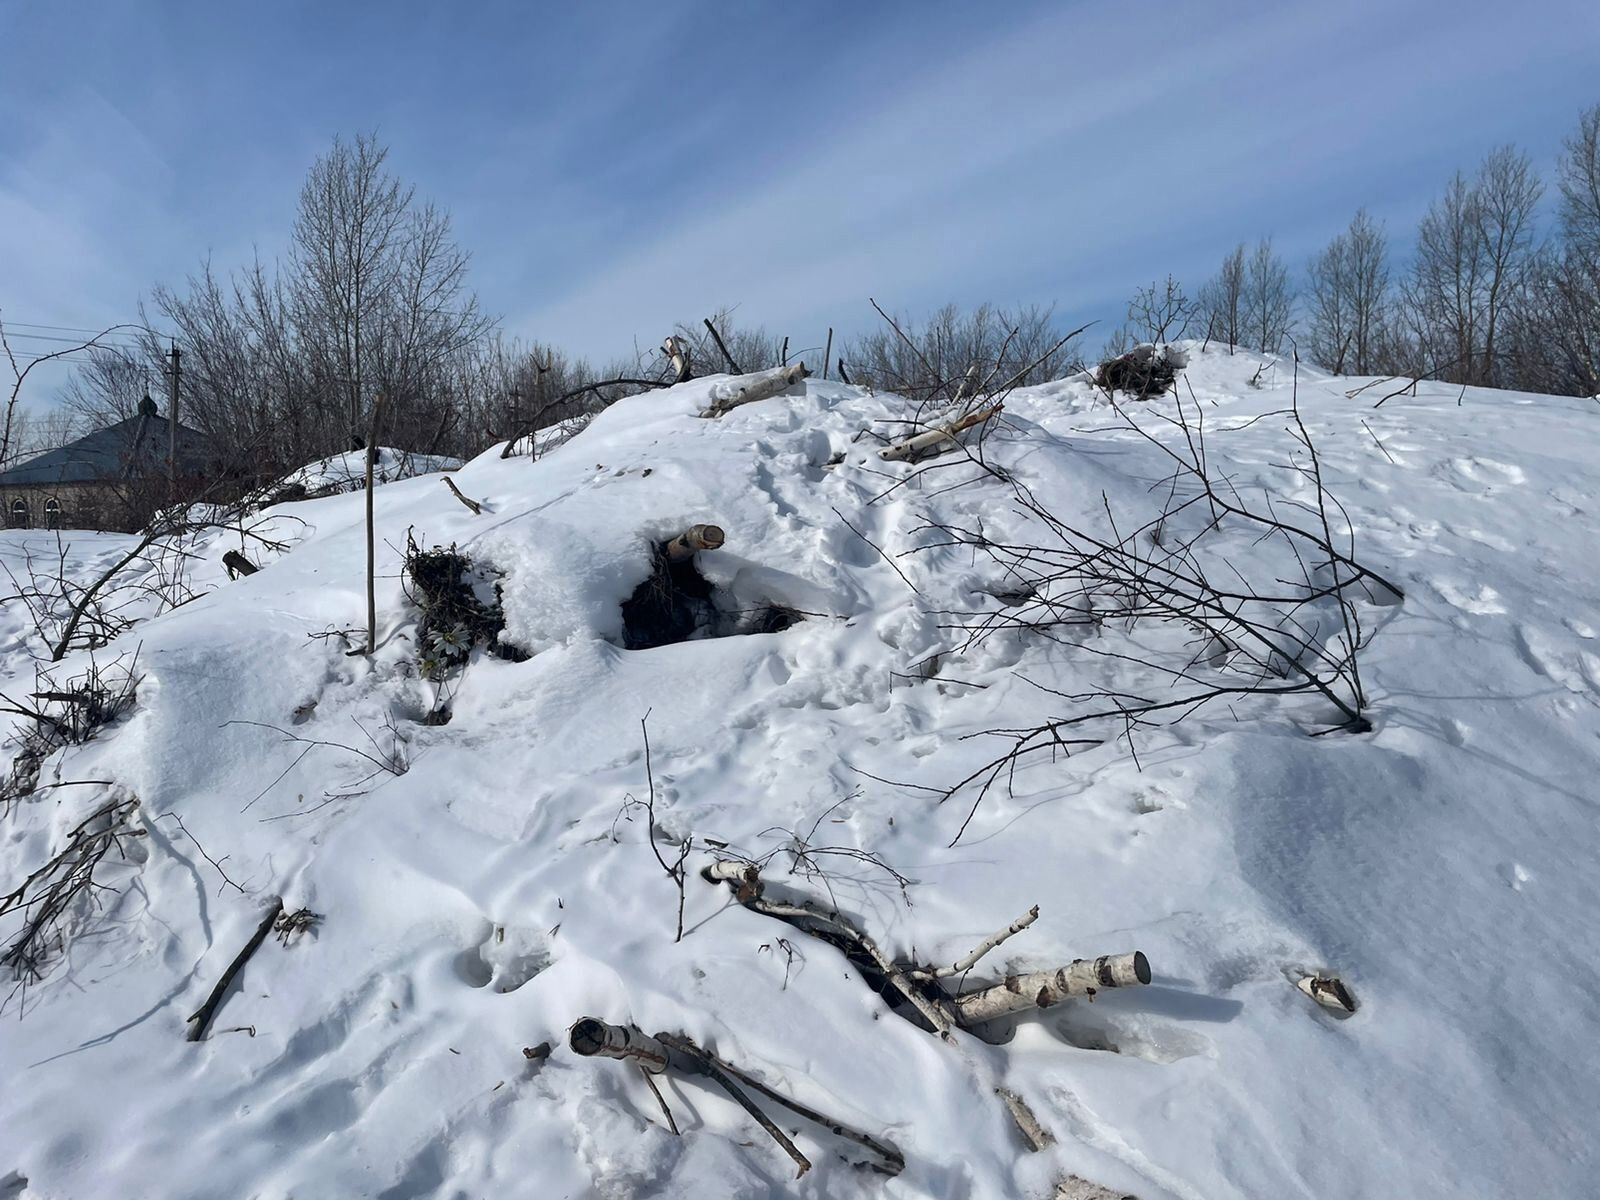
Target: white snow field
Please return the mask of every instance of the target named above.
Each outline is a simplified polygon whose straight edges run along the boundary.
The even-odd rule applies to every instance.
[[[1048,634],[1007,628],[966,648],[969,625],[1017,603],[989,558],[934,526],[981,527],[998,544],[1032,536],[1013,484],[1077,527],[1112,538],[1161,511],[1171,463],[1083,381],[1015,391],[981,445],[998,478],[956,453],[912,465],[880,463],[872,436],[908,414],[905,400],[826,381],[702,420],[713,379],[624,400],[537,462],[488,452],[450,476],[485,512],[476,516],[433,475],[392,483],[377,492],[379,648],[371,660],[345,655],[365,622],[361,494],[275,508],[295,544],[252,577],[225,580],[222,534],[204,544],[198,597],[93,652],[100,665],[138,650],[136,705],[89,742],[57,751],[0,824],[0,892],[16,887],[108,799],[137,797],[136,836],[98,867],[96,901],[66,913],[66,943],[0,1019],[0,1198],[161,1197],[1046,1197],[1070,1175],[1146,1200],[1228,1197],[1579,1197],[1596,1195],[1600,952],[1600,404],[1426,384],[1372,408],[1389,388],[1299,371],[1297,401],[1363,563],[1404,590],[1368,589],[1357,603],[1370,733],[1336,731],[1340,714],[1318,694],[1225,697],[1172,723],[1021,761],[984,796],[938,794],[1006,750],[987,730],[1040,726],[1093,688],[1175,697],[1230,670],[1225,652],[1165,677],[1113,654],[1196,655],[1172,627],[1074,624]],[[698,875],[719,842],[753,856],[781,849],[796,832],[817,847],[869,851],[911,882],[847,854],[818,855],[825,880],[771,859],[768,883],[852,914],[892,955],[951,963],[1036,903],[1040,918],[973,969],[973,980],[1141,949],[1154,982],[1023,1014],[1004,1045],[960,1033],[950,1045],[894,1014],[837,949],[739,905]],[[892,1179],[852,1166],[848,1143],[771,1107],[815,1167],[805,1175],[706,1078],[660,1077],[678,1137],[632,1064],[572,1054],[565,1033],[580,1016],[683,1034],[794,1097],[900,1148],[907,1166]],[[1291,367],[1194,349],[1180,390],[1216,475],[1304,522],[1312,488],[1290,465]],[[518,663],[477,651],[450,679],[452,720],[424,726],[440,685],[424,678],[399,563],[408,532],[500,573],[509,640],[532,654]],[[791,629],[624,650],[620,605],[650,572],[651,544],[702,521],[727,531],[699,566],[736,606],[778,601],[806,614]],[[326,919],[285,947],[270,937],[244,967],[202,1042],[185,1041],[186,1025],[277,897]],[[1226,515],[1209,535],[1220,562],[1303,586],[1280,541]],[[646,714],[661,836],[692,839],[682,941],[674,941],[679,895],[647,843],[644,742]],[[5,696],[27,700],[42,643],[15,600],[0,617]],[[1341,1020],[1293,986],[1309,970],[1339,975],[1360,1006]],[[1057,1143],[1030,1154],[994,1091],[1019,1093]],[[1172,397],[1124,407],[1155,440],[1181,443]],[[86,577],[127,539],[71,534],[70,569]],[[14,563],[54,534],[10,532],[4,561]],[[400,737],[408,771],[377,771]]]

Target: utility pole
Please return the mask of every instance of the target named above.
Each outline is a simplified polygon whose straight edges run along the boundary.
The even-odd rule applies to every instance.
[[[170,499],[174,504],[178,498],[178,423],[180,384],[180,351],[174,340],[171,344],[169,355],[171,362],[169,374],[170,391],[169,408],[167,416],[169,429],[168,470],[171,493]]]

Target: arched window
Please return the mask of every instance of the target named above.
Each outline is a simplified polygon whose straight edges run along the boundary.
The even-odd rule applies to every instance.
[[[47,528],[53,530],[61,528],[62,509],[58,498],[52,496],[47,499],[44,507]]]
[[[19,496],[12,501],[10,508],[10,524],[12,528],[25,529],[30,527],[30,515],[29,506],[26,499]]]

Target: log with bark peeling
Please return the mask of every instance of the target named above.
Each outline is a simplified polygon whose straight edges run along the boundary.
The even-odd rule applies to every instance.
[[[802,361],[789,366],[745,376],[714,385],[710,405],[701,413],[701,417],[712,418],[718,417],[735,408],[779,395],[800,386],[810,374]]]
[[[1003,404],[996,403],[950,422],[890,445],[879,451],[879,458],[884,461],[913,461],[918,458],[942,453],[958,444],[956,435],[989,420],[1003,411]]]
[[[1071,998],[1082,996],[1092,1000],[1099,990],[1148,984],[1152,978],[1149,963],[1141,951],[1105,956],[1090,960],[1079,960],[1058,969],[1008,976],[1001,984],[955,997],[955,1009],[959,1023],[968,1028],[1027,1009],[1051,1007]]]

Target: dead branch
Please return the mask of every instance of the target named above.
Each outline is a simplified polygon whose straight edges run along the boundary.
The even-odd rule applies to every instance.
[[[938,968],[924,975],[914,973],[913,977],[945,978],[967,972],[982,958],[1006,940],[1030,926],[1039,916],[1039,908],[1036,904],[1023,916],[1009,926],[984,941],[968,955],[950,966]]]
[[[483,510],[481,502],[472,499],[463,494],[459,488],[449,476],[444,476],[442,481],[457,499],[476,515],[481,515]]]
[[[232,961],[204,1003],[186,1020],[191,1026],[187,1034],[187,1040],[193,1042],[202,1040],[229,986],[245,964],[263,942],[283,911],[284,906],[281,897],[274,897],[272,904],[248,942]]]
[[[718,349],[734,374],[743,374],[742,370],[729,351],[715,325],[710,318],[706,318],[703,322]]]
[[[51,955],[62,948],[73,909],[82,897],[94,899],[101,885],[94,882],[94,871],[113,848],[125,859],[121,838],[144,836],[145,830],[131,828],[130,821],[139,806],[138,798],[110,800],[90,814],[69,832],[63,846],[10,892],[0,898],[0,918],[20,912],[23,922],[0,956],[0,963],[23,985],[42,978],[44,967]]]
[[[744,1070],[726,1062],[682,1035],[659,1033],[652,1037],[632,1026],[616,1026],[588,1016],[575,1023],[569,1032],[569,1046],[582,1057],[603,1056],[635,1062],[648,1078],[671,1069],[687,1076],[705,1076],[718,1084],[778,1143],[796,1164],[802,1176],[812,1164],[744,1092],[740,1083],[842,1138],[872,1151],[884,1161],[873,1168],[893,1176],[904,1169],[904,1155],[896,1148],[782,1094]],[[669,1125],[677,1131],[668,1112]],[[661,1098],[652,1081],[652,1090]]]

